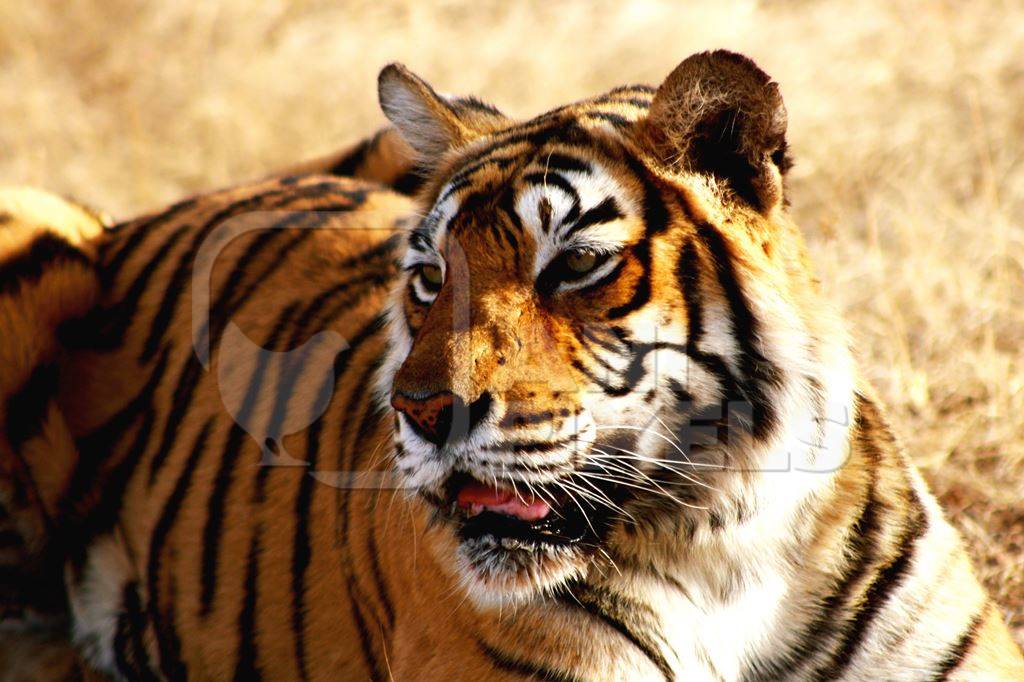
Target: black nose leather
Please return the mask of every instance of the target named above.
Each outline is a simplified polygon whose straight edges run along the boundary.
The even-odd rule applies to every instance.
[[[492,401],[491,395],[486,392],[468,405],[459,397],[446,391],[423,398],[415,398],[402,393],[397,393],[393,396],[391,404],[403,417],[415,433],[426,440],[439,447],[449,442],[455,442],[467,437],[489,414]]]

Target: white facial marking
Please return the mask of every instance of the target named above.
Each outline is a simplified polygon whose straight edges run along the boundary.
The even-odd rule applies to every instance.
[[[72,616],[72,640],[94,667],[103,672],[119,677],[115,656],[114,644],[119,616],[121,612],[125,586],[132,580],[133,574],[129,558],[119,538],[108,534],[93,541],[88,551],[81,579],[76,582],[68,568],[66,579]]]
[[[612,253],[622,248],[626,237],[618,221],[597,224],[572,234],[573,221],[566,219],[571,215],[580,216],[611,198],[623,215],[636,215],[636,209],[621,184],[605,167],[589,161],[590,171],[568,170],[548,171],[566,180],[575,193],[575,197],[555,181],[529,185],[518,193],[514,206],[524,228],[530,232],[537,246],[536,254],[532,269],[535,278],[559,253],[571,248],[587,248],[599,253]],[[550,218],[545,232],[545,221],[540,211],[545,201],[550,207]],[[540,172],[545,168],[541,161]]]

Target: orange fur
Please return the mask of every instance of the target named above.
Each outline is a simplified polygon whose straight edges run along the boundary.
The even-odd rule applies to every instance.
[[[647,679],[657,676],[859,678],[869,669],[908,674],[914,660],[934,676],[1017,675],[1024,662],[975,578],[961,545],[890,433],[878,402],[853,371],[842,327],[816,289],[799,232],[786,216],[784,114],[777,86],[741,56],[718,52],[689,59],[657,90],[627,87],[517,124],[476,101],[445,99],[402,67],[387,67],[380,78],[384,108],[409,146],[387,131],[374,143],[310,168],[347,167],[394,186],[416,156],[425,180],[415,201],[377,182],[313,175],[278,178],[194,198],[86,239],[96,271],[62,268],[56,276],[85,276],[88,314],[61,337],[72,350],[53,407],[76,442],[60,444],[55,474],[39,475],[58,510],[75,640],[96,667],[128,677],[417,678]],[[561,434],[581,416],[611,409],[620,429],[640,401],[668,420],[692,406],[715,407],[729,397],[730,379],[755,409],[740,427],[694,412],[713,433],[687,452],[709,468],[688,470],[703,485],[680,485],[635,458],[641,492],[604,485],[618,507],[585,544],[542,554],[504,541],[492,543],[491,565],[458,534],[441,470],[449,444],[430,449],[385,402],[401,407],[438,393],[472,406],[487,396],[489,428],[503,437],[457,451],[468,460],[493,447],[519,457],[489,469],[472,460],[458,474],[515,485],[509,467],[558,439],[539,440],[540,426]],[[576,220],[605,231],[590,243],[614,242],[608,275],[576,289],[568,278],[541,281],[563,252],[552,251],[547,238],[574,209],[552,189],[571,175],[578,184]],[[806,409],[818,409],[810,423],[836,422],[842,445],[835,467],[812,477],[760,467]],[[631,353],[687,354],[692,372],[672,394],[662,384],[638,389],[651,371],[641,357],[635,385],[618,386],[615,367],[601,375],[588,331]],[[724,623],[735,640],[762,616],[766,634],[732,653],[727,636],[701,640],[743,598],[752,606]],[[768,617],[756,610],[782,583],[786,588]],[[444,267],[434,290],[423,266]],[[833,416],[826,398],[835,398],[847,411]],[[780,520],[770,514],[792,502],[792,513]],[[671,620],[692,606],[695,621]],[[52,460],[35,451],[31,469]]]

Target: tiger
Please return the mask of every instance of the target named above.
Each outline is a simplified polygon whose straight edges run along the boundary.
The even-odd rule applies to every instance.
[[[443,96],[401,64],[381,70],[377,95],[390,127],[350,153],[305,164],[296,172],[189,198],[157,213],[111,225],[90,241],[93,280],[75,290],[89,305],[52,318],[57,377],[27,402],[7,400],[6,427],[45,439],[57,417],[69,435],[27,451],[8,437],[3,455],[48,493],[47,556],[60,565],[71,640],[95,672],[117,679],[355,679],[726,680],[1023,679],[1024,661],[999,612],[976,578],[963,544],[894,435],[883,406],[856,366],[845,326],[816,281],[801,233],[789,214],[787,116],[779,85],[746,56],[718,49],[685,58],[658,87],[626,86],[519,121],[478,99]],[[81,267],[77,259],[36,263],[32,272]],[[34,377],[38,354],[20,360],[18,377]],[[14,271],[13,295],[36,275]]]

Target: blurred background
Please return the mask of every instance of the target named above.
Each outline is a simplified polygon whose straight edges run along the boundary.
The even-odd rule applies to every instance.
[[[722,46],[749,54],[780,83],[790,112],[790,137],[796,159],[791,182],[793,211],[807,234],[824,288],[847,315],[863,368],[890,406],[897,430],[970,544],[983,577],[1024,643],[1024,88],[1024,6],[1021,2],[937,0],[638,2],[418,2],[411,0],[356,2],[221,0],[194,4],[119,0],[3,0],[0,11],[0,183],[30,183],[68,194],[124,219],[195,192],[264,175],[277,167],[333,150],[382,124],[375,93],[376,73],[386,62],[401,60],[445,92],[478,94],[512,115],[530,116],[559,104],[632,82],[658,84],[681,59],[695,51]]]

